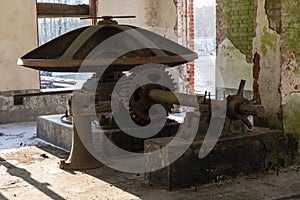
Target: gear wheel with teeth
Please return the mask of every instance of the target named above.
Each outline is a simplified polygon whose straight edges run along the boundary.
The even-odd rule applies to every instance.
[[[153,89],[158,89],[168,91],[175,91],[176,89],[174,81],[171,76],[167,71],[166,73],[165,67],[154,65],[155,66],[144,66],[140,68],[136,68],[130,71],[126,81],[122,82],[121,92],[120,92],[123,103],[129,110],[131,116],[135,123],[139,125],[146,125],[150,123],[149,111],[151,107],[155,104],[159,104],[165,108],[166,113],[170,112],[173,106],[173,105],[165,103],[158,103],[149,98],[148,93]],[[154,120],[159,119],[161,116],[154,114]]]

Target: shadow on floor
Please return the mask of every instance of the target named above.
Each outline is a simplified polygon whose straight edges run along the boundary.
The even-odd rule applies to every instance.
[[[0,199],[3,200],[9,200],[1,194],[1,191],[0,194]]]
[[[33,186],[37,189],[42,192],[49,197],[53,199],[60,200],[64,200],[64,198],[49,189],[47,183],[41,183],[31,177],[31,174],[26,170],[22,168],[17,167],[4,159],[0,157],[1,165],[3,165],[6,169],[7,173],[11,175],[22,179],[28,183]],[[1,193],[0,194],[0,199],[6,199]]]
[[[141,199],[146,200],[152,200],[157,198],[159,192],[164,195],[164,199],[177,199],[179,191],[171,191],[164,187],[148,182],[143,174],[135,174],[122,172],[115,170],[103,165],[97,169],[85,170],[80,170],[80,172],[84,173],[103,181],[112,185]],[[69,153],[60,149],[47,145],[37,146],[44,151],[61,159],[68,159]],[[188,191],[194,190],[194,188],[190,189],[179,190],[182,196],[186,195]],[[76,171],[72,171],[64,170],[67,172],[72,174],[76,174]]]

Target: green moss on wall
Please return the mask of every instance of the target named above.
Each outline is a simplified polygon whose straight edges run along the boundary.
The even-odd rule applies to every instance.
[[[286,147],[285,140],[281,135],[274,147],[271,151],[267,153],[265,161],[265,165],[266,169],[272,169],[279,170],[279,168],[284,166],[286,158],[286,150],[285,152]]]
[[[231,41],[242,53],[246,55],[247,62],[252,62],[252,40],[255,35],[254,24],[254,1],[250,0],[227,0],[225,4],[225,15],[226,31],[226,35]]]
[[[297,114],[296,111],[289,114],[284,118],[285,124],[285,133],[289,133],[294,135],[298,137],[296,138],[300,138],[300,112],[299,110]]]
[[[300,71],[299,67],[298,67],[294,69],[293,72],[294,73],[298,75],[300,75]]]
[[[278,116],[272,116],[274,117],[269,116],[267,117],[265,117],[255,118],[255,124],[256,126],[265,127],[270,127],[274,129],[283,130],[283,126],[282,122],[279,121],[280,118],[282,121],[282,117],[280,116],[276,117]]]
[[[275,30],[276,32],[280,34],[281,30],[281,0],[266,0],[265,7],[267,15],[269,21],[269,25],[271,29]]]
[[[284,130],[285,134],[291,134],[297,138],[300,143],[300,104],[299,106],[300,99],[300,95],[289,95],[284,98],[283,112],[284,116]]]
[[[282,31],[283,45],[285,52],[289,53],[293,53],[296,57],[296,59],[299,66],[300,64],[300,47],[299,43],[300,33],[300,13],[299,11],[300,3],[299,1],[291,0],[287,0],[282,2],[283,4],[283,8],[282,13],[286,14],[285,15],[283,19],[283,27]]]
[[[277,39],[277,35],[275,34],[273,34],[269,32],[267,32],[267,28],[265,27],[264,26],[263,33],[261,40],[261,47],[262,55],[265,56],[266,56],[268,49],[269,48],[274,51],[276,50],[277,46],[276,47]]]

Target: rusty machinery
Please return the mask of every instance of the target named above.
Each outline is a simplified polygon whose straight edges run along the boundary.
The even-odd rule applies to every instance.
[[[87,89],[82,93],[83,99],[89,98],[93,101],[79,102],[81,109],[72,112],[71,106],[73,101],[69,100],[70,112],[71,115],[76,116],[76,120],[73,119],[73,130],[72,149],[68,160],[61,162],[60,167],[67,169],[82,169],[98,167],[101,164],[90,154],[81,141],[78,132],[82,131],[86,133],[88,138],[91,131],[91,122],[90,115],[96,111],[99,123],[104,127],[112,127],[116,126],[111,115],[111,95],[116,85],[124,71],[129,71],[133,68],[140,65],[153,66],[149,68],[145,67],[130,73],[120,89],[120,102],[127,105],[125,107],[129,110],[132,120],[137,124],[141,126],[147,125],[151,120],[149,117],[149,110],[153,105],[158,103],[164,107],[167,112],[171,112],[173,104],[179,104],[182,106],[190,106],[199,105],[201,116],[201,121],[209,123],[211,112],[210,106],[212,101],[217,101],[210,99],[210,94],[200,95],[196,95],[177,93],[172,92],[177,88],[175,82],[167,71],[166,73],[166,68],[181,65],[197,59],[197,54],[190,50],[178,44],[147,30],[127,25],[119,25],[113,18],[119,17],[102,17],[96,26],[90,26],[77,29],[61,36],[30,52],[19,59],[18,64],[27,67],[39,70],[55,72],[95,72],[97,73],[82,86]],[[260,116],[264,115],[264,108],[243,97],[245,81],[242,80],[240,86],[236,95],[227,96],[227,117],[230,121],[241,120],[251,129],[252,125],[247,118],[249,115]],[[90,52],[95,51],[97,46],[106,40],[120,33],[124,33],[121,41],[110,47],[98,49],[101,53],[96,52],[95,56],[89,57]],[[152,84],[143,85],[137,88],[134,84],[139,76],[152,82]],[[148,47],[143,44],[143,39],[150,41],[156,47]],[[129,30],[135,31],[139,39],[125,32]],[[160,84],[155,84],[155,81],[164,81],[164,87]],[[95,91],[89,89],[91,85],[96,85]],[[84,127],[84,130],[77,130],[77,127]],[[133,94],[127,91],[131,90],[135,90]],[[122,98],[127,99],[123,103]],[[100,70],[106,66],[105,70]],[[125,16],[119,16],[120,19]],[[135,49],[136,46],[140,48]]]

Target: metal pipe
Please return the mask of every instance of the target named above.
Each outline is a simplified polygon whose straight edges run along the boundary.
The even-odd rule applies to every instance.
[[[148,95],[149,97],[149,98],[157,102],[162,103],[166,103],[179,105],[191,107],[195,107],[200,104],[198,103],[204,100],[204,96],[192,95],[191,94],[175,93],[170,91],[166,91],[157,89],[151,89]]]
[[[241,80],[237,93],[237,95],[243,96],[244,92],[245,84],[246,84],[246,80]]]
[[[199,102],[204,102],[204,96],[200,96],[189,94],[178,93],[174,93],[170,91],[166,91],[157,89],[151,89],[148,95],[150,99],[157,102],[162,103],[174,104],[183,106],[194,107],[199,106],[202,104]],[[244,102],[239,104],[238,103],[233,105],[233,107],[238,107],[235,109],[233,109],[234,114],[239,114],[247,116],[251,115],[254,116],[262,117],[264,115],[265,111],[263,106],[261,105],[253,105],[247,101]],[[222,104],[219,105],[217,102],[219,101],[214,101],[214,106],[225,106]]]

